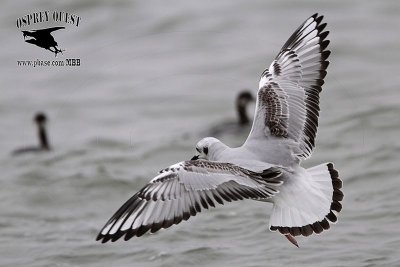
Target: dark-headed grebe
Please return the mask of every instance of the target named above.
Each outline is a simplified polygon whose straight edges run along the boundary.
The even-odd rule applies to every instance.
[[[13,151],[12,155],[16,155],[24,153],[33,152],[39,152],[48,151],[51,149],[49,143],[47,136],[46,130],[46,126],[47,118],[45,114],[41,112],[38,112],[34,117],[34,122],[37,124],[39,142],[39,146],[34,146],[21,148]]]
[[[245,125],[250,123],[250,120],[247,114],[247,106],[252,102],[256,100],[254,98],[250,91],[243,91],[238,94],[236,101],[236,106],[238,117],[238,123],[241,125]]]
[[[249,119],[247,112],[247,108],[251,102],[255,102],[255,99],[250,91],[244,90],[239,93],[236,98],[235,106],[237,114],[237,121],[227,121],[219,124],[212,128],[209,132],[209,136],[221,136],[225,134],[238,134],[244,131],[247,135],[248,126],[250,126],[251,119]]]

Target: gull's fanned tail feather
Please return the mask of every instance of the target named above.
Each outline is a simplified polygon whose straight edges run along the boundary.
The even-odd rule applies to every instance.
[[[319,233],[330,228],[330,223],[335,223],[337,220],[337,214],[341,211],[342,207],[341,202],[343,198],[342,187],[342,182],[339,178],[338,173],[334,168],[333,163],[325,163],[306,170],[298,175],[289,178],[280,188],[280,193],[272,198],[272,202],[274,203],[273,210],[270,220],[270,231],[278,231],[282,234],[286,235],[299,236],[299,235],[308,236],[314,233]]]

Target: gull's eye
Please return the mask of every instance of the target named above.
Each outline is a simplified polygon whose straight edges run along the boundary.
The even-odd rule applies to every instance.
[[[204,147],[203,150],[203,151],[207,156],[208,152],[208,147]]]

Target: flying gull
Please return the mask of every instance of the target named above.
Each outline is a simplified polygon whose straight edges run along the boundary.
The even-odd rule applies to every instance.
[[[249,199],[273,203],[273,207],[268,229],[282,233],[289,241],[298,246],[295,236],[308,236],[314,233],[318,234],[330,228],[330,224],[337,222],[337,216],[342,208],[341,202],[343,198],[342,183],[332,163],[326,163],[307,169],[300,166],[300,161],[309,158],[315,145],[319,113],[319,97],[329,63],[327,59],[331,52],[327,50],[329,42],[326,38],[329,32],[325,31],[326,23],[322,23],[323,16],[315,14],[309,18],[292,34],[271,64],[261,75],[257,96],[255,116],[250,134],[242,146],[232,149],[214,137],[208,137],[201,140],[196,145],[197,155],[190,160],[177,163],[163,170],[145,186],[128,200],[109,220],[98,234],[97,239],[103,242],[115,241],[122,237],[127,240],[135,236],[139,237],[149,231],[153,233],[188,219],[205,209],[227,202]]]

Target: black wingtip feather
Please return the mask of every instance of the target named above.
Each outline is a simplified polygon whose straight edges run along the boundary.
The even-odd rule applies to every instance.
[[[320,45],[320,51],[324,51],[330,43],[330,40],[325,40],[321,42]],[[321,65],[322,68],[325,66]],[[326,70],[326,67],[325,68]]]
[[[103,236],[103,238],[101,242],[104,243],[109,242],[107,241],[111,240],[111,236],[110,235],[107,235]]]
[[[136,230],[137,229],[131,229],[127,231],[124,237],[124,240],[127,241],[130,239],[134,236],[135,236]]]
[[[320,38],[320,42],[325,41],[325,40],[329,34],[330,32],[329,31],[325,31],[325,32],[320,33],[319,38]]]
[[[322,15],[318,17],[318,13],[316,13],[317,17],[316,16],[315,20],[317,24],[317,25],[323,20],[324,16]]]
[[[204,209],[208,209],[208,207],[207,203],[204,199],[204,198],[200,196],[200,200],[201,204],[202,205]]]
[[[327,24],[328,23],[324,23],[317,26],[319,27],[316,28],[319,33],[320,33],[326,28]]]
[[[220,204],[223,205],[224,204],[223,200],[219,197],[217,192],[213,192],[213,196],[216,201]]]
[[[321,61],[325,61],[330,56],[331,52],[332,51],[326,50],[328,51],[323,51],[321,54]]]
[[[162,222],[154,223],[152,226],[150,232],[153,233],[154,233],[160,230],[161,229],[164,222],[165,221],[160,221]]]
[[[143,235],[150,230],[151,226],[147,225],[143,225],[141,226],[140,226],[136,233],[136,236],[139,237]]]

